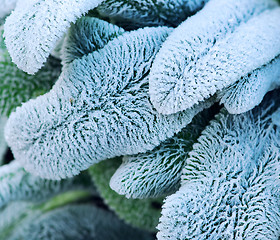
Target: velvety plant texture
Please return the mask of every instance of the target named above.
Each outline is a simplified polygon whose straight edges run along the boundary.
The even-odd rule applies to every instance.
[[[280,0],[0,0],[0,240],[263,240],[280,240]]]

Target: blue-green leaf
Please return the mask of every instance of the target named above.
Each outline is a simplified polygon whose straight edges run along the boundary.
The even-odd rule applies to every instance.
[[[86,55],[104,47],[109,41],[120,35],[124,33],[123,29],[117,26],[96,18],[90,17],[83,17],[76,22],[76,23],[72,25],[67,34],[62,47],[62,59],[64,65],[71,63],[73,60],[81,58]]]
[[[274,124],[273,117],[275,112],[280,105],[279,90],[266,97],[261,105],[249,112],[238,115],[230,115],[224,109],[213,122],[205,129],[190,153],[185,166],[182,177],[182,186],[179,191],[167,198],[163,206],[159,227],[158,239],[189,239],[193,240],[200,239],[244,239],[248,240],[259,239],[276,240],[280,234],[280,209],[279,205],[280,167],[280,127]]]
[[[267,64],[273,59],[280,54],[280,8],[275,0],[212,0],[206,4],[204,8],[195,15],[189,18],[173,31],[163,45],[156,57],[149,76],[150,82],[150,92],[151,100],[155,108],[161,113],[170,114],[187,109],[213,95],[218,91],[232,84],[253,71]]]
[[[151,105],[148,93],[148,81],[147,76],[155,55],[171,29],[163,27],[156,28],[146,28],[124,34],[111,41],[103,48],[74,61],[64,69],[59,79],[50,92],[24,104],[16,112],[11,114],[6,126],[6,139],[16,159],[24,162],[25,169],[44,178],[57,179],[71,177],[99,161],[118,156],[138,153],[153,149],[163,141],[172,136],[188,124],[196,114],[213,103],[209,101],[183,112],[169,116],[160,115]]]
[[[179,188],[181,175],[187,159],[189,151],[192,149],[192,145],[196,142],[201,133],[217,111],[216,108],[205,110],[194,117],[193,121],[180,132],[173,137],[165,141],[159,146],[152,150],[141,154],[130,156],[125,156],[122,163],[112,177],[110,183],[111,188],[120,194],[124,195],[128,198],[141,198],[165,196],[175,192]]]
[[[77,18],[81,17],[85,13],[91,9],[96,7],[104,0],[70,0],[66,1],[62,0],[57,1],[53,0],[35,0],[31,1],[27,0],[19,0],[14,11],[6,20],[5,25],[5,41],[9,52],[14,63],[22,70],[30,74],[36,73],[43,65],[46,61],[50,53],[54,48],[58,40],[62,37],[64,33],[70,25],[71,22],[75,22]]]
[[[171,26],[176,26],[188,17],[196,12],[201,9],[208,0],[143,0],[107,0],[97,7],[100,14],[104,16],[108,17],[119,24],[126,26],[127,28],[131,28],[147,26],[156,26],[160,25]]]
[[[89,169],[89,173],[91,174],[93,181],[97,188],[97,189],[107,205],[122,219],[129,224],[136,227],[150,231],[155,232],[158,221],[160,216],[160,212],[163,199],[159,198],[155,199],[147,199],[143,200],[135,199],[126,199],[125,197],[118,194],[111,189],[109,185],[109,181],[113,174],[119,166],[121,162],[121,158],[116,158],[114,159],[109,159],[101,162],[93,166]]]
[[[0,167],[0,208],[4,206],[12,201],[21,201],[40,202],[45,201],[50,198],[60,193],[71,190],[84,189],[94,192],[96,190],[91,183],[89,178],[87,174],[85,173],[70,179],[58,181],[56,180],[48,180],[35,176],[25,171],[20,161],[13,161],[6,165]]]

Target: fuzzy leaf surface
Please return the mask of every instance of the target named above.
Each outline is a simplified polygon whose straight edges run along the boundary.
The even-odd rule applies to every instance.
[[[61,66],[60,61],[54,58],[50,57],[45,65],[39,72],[34,75],[29,75],[18,68],[12,61],[6,48],[3,37],[3,29],[4,28],[0,27],[0,91],[0,113],[4,115],[8,115],[18,106],[32,98],[34,98],[49,91],[59,77],[61,70]]]
[[[260,103],[267,92],[279,87],[280,85],[280,56],[278,56],[265,66],[262,67],[243,77],[235,83],[224,89],[219,93],[220,103],[223,103],[226,109],[232,114],[238,114],[243,113],[252,109]]]
[[[274,0],[212,0],[206,4],[204,8],[195,15],[189,18],[173,31],[164,43],[156,57],[149,76],[149,90],[152,102],[155,108],[161,113],[166,114],[170,114],[187,109],[213,95],[218,91],[237,81],[242,77],[268,63],[273,59],[280,54],[280,24],[279,20],[280,16],[280,8]]]
[[[6,165],[0,167],[0,208],[12,201],[20,201],[41,202],[46,200],[60,193],[71,190],[82,189],[89,189],[93,192],[95,190],[90,181],[89,177],[84,173],[74,178],[59,181],[55,180],[48,180],[32,175],[25,171],[20,161],[13,161]]]
[[[152,149],[178,132],[189,123],[196,114],[211,105],[211,100],[180,113],[168,116],[161,115],[151,105],[148,93],[148,81],[147,76],[154,57],[170,30],[164,27],[157,28],[146,28],[124,34],[109,42],[104,48],[76,60],[64,69],[59,79],[50,92],[24,104],[10,115],[5,129],[7,142],[11,148],[16,159],[23,161],[26,170],[45,178],[56,179],[71,177],[99,161],[118,156],[135,154]]]
[[[62,57],[64,65],[71,63],[73,60],[81,58],[86,55],[104,47],[111,40],[120,35],[124,33],[123,29],[117,26],[104,21],[97,18],[89,17],[81,17],[76,23],[72,25],[67,34],[62,47]]]
[[[280,169],[280,127],[274,124],[272,116],[279,106],[279,91],[268,95],[260,106],[247,113],[236,115],[230,115],[224,109],[205,130],[191,151],[182,175],[182,186],[179,191],[167,198],[163,206],[159,227],[158,239],[232,239],[265,239],[274,240],[279,237],[280,231],[279,189],[280,183],[279,175]]]
[[[189,151],[192,150],[192,146],[196,141],[202,131],[207,125],[217,111],[215,108],[205,110],[194,117],[193,121],[172,138],[168,139],[152,150],[141,154],[130,156],[125,156],[122,163],[110,180],[110,185],[113,190],[122,195],[124,195],[128,198],[141,198],[165,196],[169,195],[179,189],[181,176]]]
[[[108,0],[104,2],[97,8],[100,14],[116,21],[118,24],[126,26],[127,28],[136,27],[165,25],[166,26],[176,26],[188,17],[196,12],[201,9],[208,0],[147,0],[143,1],[139,0]]]
[[[25,239],[36,240],[40,239],[49,240],[83,240],[87,239],[102,240],[117,240],[122,239],[126,240],[135,239],[139,240],[142,239],[152,239],[151,236],[138,230],[126,225],[113,214],[102,209],[99,209],[92,205],[86,204],[82,204],[78,205],[69,205],[46,213],[34,212],[29,215],[20,225],[16,227],[14,231],[8,240],[18,240]]]
[[[50,53],[55,47],[57,42],[63,35],[66,30],[70,27],[70,23],[74,22],[86,12],[98,6],[103,0],[70,0],[66,1],[62,0],[36,0],[32,1],[26,0],[20,0],[17,5],[14,12],[7,18],[4,26],[5,32],[5,41],[9,52],[14,63],[22,70],[30,74],[36,73],[43,65],[46,61]]]
[[[9,14],[10,14],[13,9],[14,9],[18,0],[0,0],[0,7],[1,5],[0,12],[0,19],[5,17]]]

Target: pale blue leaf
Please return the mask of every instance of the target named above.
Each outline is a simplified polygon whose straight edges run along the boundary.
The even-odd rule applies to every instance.
[[[0,0],[0,7],[1,5],[0,12],[0,19],[5,17],[11,13],[11,12],[15,7],[18,0]]]
[[[0,208],[0,233],[1,231],[0,239],[3,240],[7,240],[7,236],[9,236],[11,231],[13,231],[14,227],[21,224],[21,220],[26,216],[26,213],[30,211],[34,204],[30,202],[19,202],[15,201],[17,202],[12,202],[7,205],[7,206]]]
[[[58,40],[62,37],[64,33],[70,25],[71,22],[75,22],[77,18],[81,17],[85,13],[91,9],[97,7],[103,0],[57,0],[20,0],[17,5],[14,12],[6,19],[5,26],[5,39],[8,50],[14,63],[21,69],[29,74],[33,74],[39,70],[46,61],[50,53],[55,47]]]
[[[109,41],[118,36],[124,33],[123,29],[117,26],[96,18],[90,17],[83,17],[77,21],[74,25],[72,25],[67,34],[62,48],[62,54],[63,64],[70,64],[73,60],[78,59],[86,55],[104,47]]]
[[[222,90],[219,94],[220,99],[220,103],[223,103],[225,107],[230,113],[235,114],[239,114],[251,110],[261,102],[264,96],[267,92],[272,90],[280,86],[280,56],[278,56],[265,66],[262,67],[243,77],[238,81],[226,88]]]
[[[57,179],[71,177],[86,169],[93,164],[103,160],[117,156],[135,154],[152,149],[178,132],[189,123],[196,114],[211,105],[211,100],[181,113],[168,116],[161,115],[151,105],[148,94],[148,80],[146,76],[149,70],[155,55],[171,29],[159,27],[160,28],[147,28],[124,34],[111,41],[102,49],[74,61],[65,68],[60,77],[50,92],[24,104],[10,115],[6,128],[6,139],[16,159],[24,162],[25,169],[35,174],[45,178]]]
[[[167,198],[163,207],[159,227],[158,239],[180,239],[184,240],[221,239],[233,240],[238,239],[252,240],[256,239],[277,240],[280,234],[280,215],[279,194],[280,180],[279,176],[280,170],[280,128],[274,124],[272,115],[280,105],[279,91],[268,95],[260,106],[249,112],[238,115],[230,115],[224,109],[213,122],[205,129],[190,153],[185,166],[182,177],[182,186],[179,191]]]
[[[123,162],[111,178],[110,184],[111,188],[121,195],[125,195],[128,198],[143,198],[165,196],[169,195],[179,189],[181,175],[189,152],[199,136],[217,111],[215,108],[205,110],[194,117],[193,121],[188,125],[179,133],[173,137],[165,141],[159,146],[152,150],[141,154],[130,156],[126,156],[123,158]]]
[[[24,239],[33,240],[108,240],[120,240],[118,239],[129,240],[133,239],[138,240],[150,240],[153,238],[148,234],[124,224],[111,213],[105,210],[96,208],[95,206],[87,204],[81,204],[79,205],[70,205],[42,214],[38,214],[34,213],[20,225],[15,228],[13,234],[6,240],[20,240]]]
[[[155,60],[150,73],[150,92],[151,100],[154,106],[160,113],[169,114],[184,110],[208,98],[220,90],[241,79],[240,78],[270,62],[274,58],[280,54],[280,8],[274,0],[212,0],[206,4],[204,8],[195,15],[189,18],[178,27],[172,33],[162,46]]]

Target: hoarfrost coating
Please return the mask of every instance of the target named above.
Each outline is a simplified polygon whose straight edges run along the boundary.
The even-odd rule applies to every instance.
[[[23,161],[26,170],[45,178],[55,179],[71,177],[86,169],[91,165],[105,159],[128,154],[134,154],[150,150],[166,139],[172,136],[186,126],[198,112],[211,105],[210,101],[197,106],[184,112],[168,116],[163,116],[154,110],[149,100],[147,75],[155,55],[171,29],[163,28],[146,28],[126,33],[111,41],[103,48],[74,61],[65,68],[60,77],[50,92],[24,104],[11,114],[6,126],[6,139],[12,150],[16,159]]]
[[[274,0],[212,0],[206,4],[204,8],[195,15],[189,18],[173,31],[164,43],[156,57],[150,73],[149,89],[151,101],[156,109],[161,113],[166,114],[170,114],[187,109],[213,95],[218,91],[228,86],[254,70],[263,66],[280,54],[280,25],[279,21],[280,15],[280,9]]]

